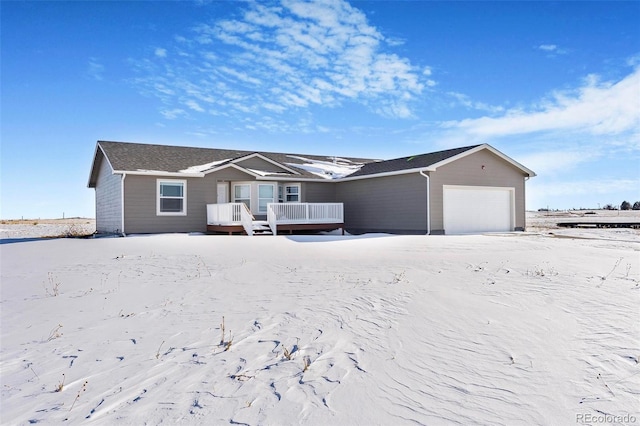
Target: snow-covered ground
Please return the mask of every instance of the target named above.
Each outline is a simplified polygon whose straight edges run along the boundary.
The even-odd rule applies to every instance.
[[[638,230],[574,230],[579,238],[558,238],[553,228],[538,232],[467,236],[291,236],[267,237],[164,235],[88,239],[6,240],[0,245],[1,273],[0,423],[5,424],[188,424],[369,425],[424,424],[493,425],[636,424],[640,422],[640,243]]]

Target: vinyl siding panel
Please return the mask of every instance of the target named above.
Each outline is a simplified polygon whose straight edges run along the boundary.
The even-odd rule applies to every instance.
[[[445,233],[443,221],[443,185],[455,185],[501,187],[513,187],[515,191],[515,230],[521,230],[525,229],[525,177],[522,171],[487,150],[482,150],[440,167],[434,172],[430,172],[431,180],[431,225],[432,233]]]
[[[326,183],[304,182],[301,185],[301,202],[318,203],[327,203],[336,202],[336,185],[333,183]]]
[[[157,181],[159,177],[128,175],[125,180],[125,232],[129,234],[134,233],[196,232],[206,232],[206,204],[216,203],[216,181],[214,173],[203,178],[186,178],[187,183],[186,187],[187,209],[187,216],[160,216],[156,214],[157,198]],[[160,178],[164,180],[171,180],[176,178]]]
[[[264,160],[258,157],[253,157],[246,160],[240,161],[236,164],[239,166],[244,168],[251,169],[268,172],[277,173],[288,173],[286,170],[274,164]]]
[[[95,189],[96,219],[96,229],[98,233],[122,233],[122,223],[121,218],[122,211],[121,206],[121,174],[113,175],[111,167],[100,153],[101,159]]]
[[[375,178],[336,183],[336,201],[344,203],[345,215],[345,227],[347,231],[352,233],[375,232],[386,232],[404,234],[426,234],[427,179],[417,173],[410,174]]]
[[[253,176],[243,172],[243,171],[233,168],[226,168],[219,171],[206,175],[206,178],[212,178],[221,182],[242,181],[251,181],[256,179]]]

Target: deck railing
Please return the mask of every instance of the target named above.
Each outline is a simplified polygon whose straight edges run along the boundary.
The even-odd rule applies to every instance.
[[[267,205],[268,211],[271,211],[275,219],[278,224],[313,223],[343,223],[343,203],[270,203]]]
[[[343,203],[268,203],[267,208],[267,220],[274,236],[277,232],[277,224],[323,224],[344,223]],[[253,225],[254,217],[244,203],[226,203],[222,204],[207,204],[207,224],[212,225],[242,225],[248,235],[253,235]]]
[[[243,203],[226,203],[222,204],[207,204],[207,223],[213,225],[228,225],[241,224],[243,206],[247,206]]]
[[[241,218],[241,222],[244,229],[248,236],[253,236],[254,233],[253,228],[253,224],[254,218],[247,206],[243,203],[238,203],[242,205],[240,210]]]

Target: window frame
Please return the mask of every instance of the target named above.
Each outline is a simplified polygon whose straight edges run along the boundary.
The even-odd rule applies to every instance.
[[[251,204],[252,192],[252,184],[250,183],[233,183],[232,198],[232,202],[236,203],[241,202],[245,202],[242,200],[248,200],[248,203],[245,203],[250,211],[252,211],[251,208],[252,202]],[[236,187],[242,187],[245,186],[249,188],[249,198],[236,198]]]
[[[156,189],[157,187],[156,196],[156,216],[187,216],[187,180],[181,179],[157,179]],[[161,199],[178,199],[182,200],[182,210],[178,212],[161,211]],[[166,196],[162,195],[162,187],[164,184],[171,185],[182,185],[182,196]]]
[[[301,202],[301,185],[298,183],[294,184],[286,184],[284,185],[283,194],[283,201],[286,203],[297,203]],[[288,189],[293,187],[297,188],[297,192],[295,194],[288,191]],[[288,200],[289,196],[296,196],[298,200],[292,201]]]
[[[266,214],[268,210],[267,205],[269,203],[275,203],[277,199],[277,185],[270,183],[258,183],[257,188],[258,214]],[[272,196],[267,198],[260,196],[260,188],[264,186],[265,187],[270,187],[272,190]],[[261,209],[261,200],[270,200],[264,206],[264,210]]]

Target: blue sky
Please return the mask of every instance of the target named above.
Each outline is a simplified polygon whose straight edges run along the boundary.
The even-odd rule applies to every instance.
[[[527,208],[578,208],[640,200],[640,2],[533,2],[321,1],[310,3],[285,0],[281,2],[168,1],[92,2],[1,2],[1,218],[49,218],[65,216],[94,216],[94,193],[86,187],[96,140],[106,140],[378,158],[391,158],[486,142],[538,173],[527,185]]]

